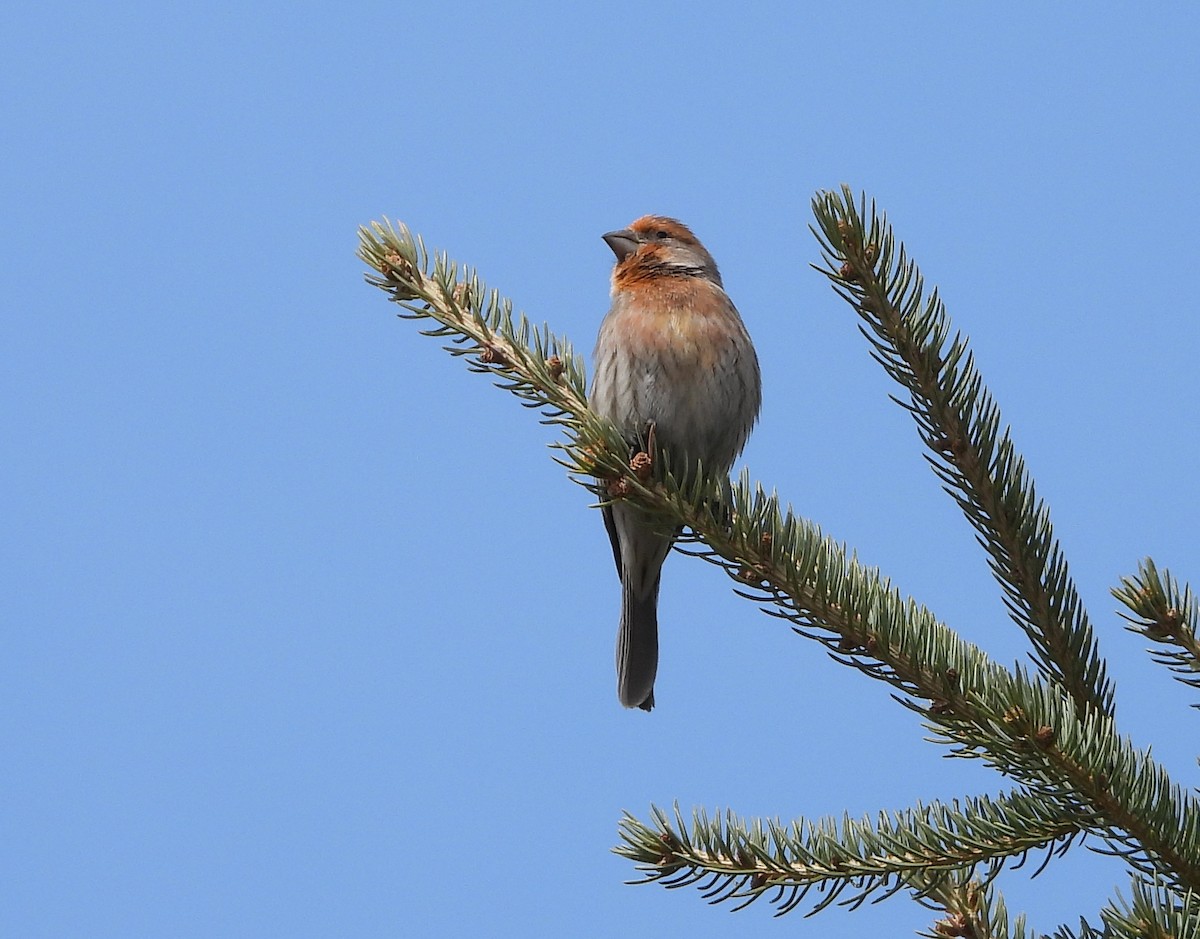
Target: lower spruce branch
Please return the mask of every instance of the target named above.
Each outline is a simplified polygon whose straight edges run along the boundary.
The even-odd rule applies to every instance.
[[[652,809],[653,825],[646,825],[628,814],[620,824],[623,844],[613,850],[636,863],[646,882],[657,881],[671,887],[701,884],[711,902],[735,901],[738,909],[764,897],[782,913],[795,909],[813,889],[817,894],[814,912],[836,901],[849,906],[906,889],[920,897],[938,897],[937,890],[958,897],[968,882],[987,884],[1006,863],[1022,864],[1030,852],[1044,848],[1048,856],[1065,851],[1080,833],[1077,825],[1060,817],[1045,800],[1016,792],[993,801],[984,797],[950,805],[934,804],[872,819],[780,822],[745,821],[731,814],[709,816],[699,810],[688,824],[676,807],[673,818],[658,808]],[[974,879],[978,868],[984,871],[982,879]]]

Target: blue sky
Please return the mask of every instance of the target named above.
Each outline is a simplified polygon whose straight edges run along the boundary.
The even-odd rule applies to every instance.
[[[478,269],[491,285],[588,352],[606,306],[611,254],[598,236],[650,211],[688,221],[714,254],[760,351],[766,405],[744,459],[750,471],[973,640],[1007,662],[1025,654],[966,524],[938,488],[849,311],[808,266],[818,253],[808,229],[810,194],[846,182],[875,196],[965,332],[1046,500],[1117,681],[1121,725],[1190,785],[1195,784],[1193,695],[1166,679],[1117,620],[1107,590],[1144,555],[1200,581],[1194,260],[1200,229],[1195,6],[893,5],[602,4],[570,11],[553,4],[178,5],[117,3],[6,11],[0,31],[4,285],[0,563],[0,728],[6,769],[0,782],[0,933],[13,936],[780,935],[902,935],[931,921],[910,901],[775,923],[764,906],[733,915],[690,892],[622,885],[633,869],[610,853],[620,812],[678,803],[782,817],[866,812],[1003,788],[982,766],[947,760],[888,694],[736,598],[717,570],[676,555],[664,573],[659,707],[650,716],[617,706],[612,663],[619,594],[600,518],[549,457],[555,433],[397,318],[354,259],[356,225],[387,214]],[[1118,863],[1081,852],[1031,884],[1017,871],[1001,885],[1039,929],[1091,915],[1124,876]]]

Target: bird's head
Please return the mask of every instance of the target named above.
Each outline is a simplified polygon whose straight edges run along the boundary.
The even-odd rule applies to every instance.
[[[648,214],[636,220],[628,228],[609,232],[602,236],[617,258],[614,274],[614,286],[659,276],[681,276],[702,277],[721,286],[721,277],[714,259],[686,225],[672,218]]]

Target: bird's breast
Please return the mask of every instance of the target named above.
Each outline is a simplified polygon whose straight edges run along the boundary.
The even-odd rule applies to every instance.
[[[670,278],[667,283],[616,293],[612,309],[603,323],[597,348],[592,399],[598,411],[618,425],[630,440],[642,432],[647,421],[655,421],[657,439],[666,448],[690,460],[700,458],[728,464],[742,444],[757,411],[757,366],[749,338],[737,313],[724,291],[706,280]]]

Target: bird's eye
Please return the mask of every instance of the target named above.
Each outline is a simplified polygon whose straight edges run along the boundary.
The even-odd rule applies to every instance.
[[[655,238],[658,240],[665,240],[670,237],[668,232],[664,230],[659,230],[655,232]]]

